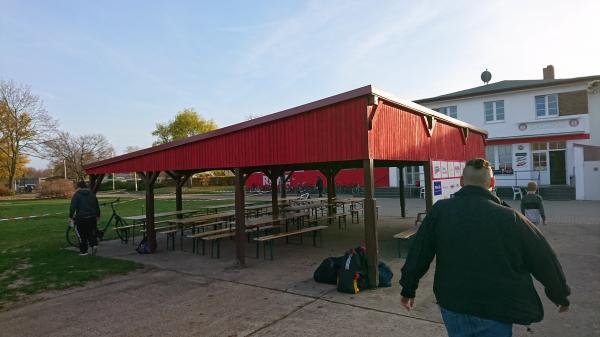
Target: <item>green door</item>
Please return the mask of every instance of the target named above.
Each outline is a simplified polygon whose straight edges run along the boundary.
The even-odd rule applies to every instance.
[[[550,185],[566,185],[566,174],[565,155],[565,151],[549,151],[550,163]]]

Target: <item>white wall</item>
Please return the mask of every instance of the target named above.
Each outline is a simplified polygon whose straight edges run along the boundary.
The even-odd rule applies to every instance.
[[[587,89],[587,83],[582,83],[506,93],[503,93],[423,104],[430,108],[435,108],[456,105],[458,118],[466,122],[488,130],[488,139],[523,137],[529,137],[537,135],[548,135],[553,134],[590,132],[590,122],[587,114],[546,118],[536,118],[535,109],[535,96]],[[505,120],[500,122],[484,122],[484,102],[504,100]],[[593,102],[588,98],[589,110],[594,110],[596,115],[600,114],[600,98],[594,97]],[[528,127],[525,131],[518,130],[520,123],[527,123]],[[579,125],[575,126],[568,125],[571,119],[579,120]],[[595,125],[600,128],[600,120],[594,120]],[[600,133],[599,128],[596,132]]]
[[[591,138],[587,144],[593,145],[600,146],[600,90],[596,90],[595,92],[588,92],[589,119],[590,131]]]
[[[589,161],[584,163],[583,171],[584,175],[585,185],[584,200],[600,200],[600,184],[597,182],[600,182],[600,161]]]

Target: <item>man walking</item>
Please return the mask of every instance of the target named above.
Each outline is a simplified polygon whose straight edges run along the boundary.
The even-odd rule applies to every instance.
[[[436,257],[434,291],[449,337],[476,336],[512,336],[512,324],[528,324],[541,321],[543,317],[543,307],[533,285],[532,275],[543,284],[547,297],[563,312],[568,311],[570,291],[561,267],[554,252],[538,229],[521,214],[511,208],[489,191],[496,185],[489,162],[479,158],[467,162],[461,180],[462,189],[454,194],[454,198],[438,201],[431,209],[418,230],[402,270],[401,285],[402,304],[408,311],[412,308],[419,280],[427,271],[432,260]]]
[[[80,181],[77,185],[78,189],[73,196],[71,201],[69,215],[70,221],[70,225],[74,225],[75,229],[80,241],[80,255],[84,256],[88,254],[88,242],[91,249],[91,254],[94,255],[97,250],[96,226],[100,216],[100,210],[97,198],[93,192],[87,188],[85,181]]]

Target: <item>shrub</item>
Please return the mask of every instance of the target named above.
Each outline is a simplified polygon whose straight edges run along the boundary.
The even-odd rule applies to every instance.
[[[44,198],[70,198],[73,194],[75,189],[72,181],[63,179],[56,179],[58,180],[45,181],[40,184],[39,197]]]
[[[235,184],[235,176],[214,176],[209,178],[208,183],[209,186],[231,186]]]
[[[1,184],[0,185],[0,196],[10,196],[14,195],[14,191],[10,190],[5,186]]]

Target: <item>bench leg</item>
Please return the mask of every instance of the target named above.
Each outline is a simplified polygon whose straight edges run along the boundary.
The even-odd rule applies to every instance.
[[[259,253],[260,247],[259,249],[260,243],[259,241],[256,241],[256,258],[258,261],[259,257]]]
[[[205,256],[205,240],[202,240],[202,256]]]
[[[402,240],[398,239],[397,240],[397,247],[398,257],[401,258],[402,258]]]

